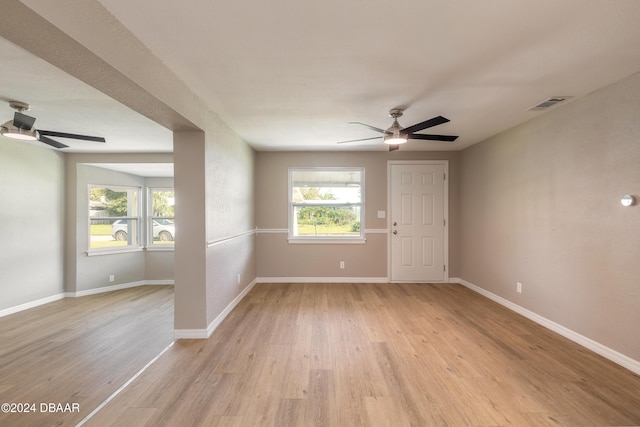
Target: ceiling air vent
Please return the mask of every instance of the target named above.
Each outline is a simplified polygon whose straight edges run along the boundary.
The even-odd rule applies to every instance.
[[[553,106],[570,98],[572,97],[564,96],[557,96],[555,97],[551,97],[536,105],[527,109],[526,111],[533,111],[544,110],[549,108]]]

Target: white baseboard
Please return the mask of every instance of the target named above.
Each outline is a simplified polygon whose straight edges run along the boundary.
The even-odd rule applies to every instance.
[[[81,291],[71,292],[67,292],[64,294],[68,297],[79,297],[114,291],[119,290],[148,285],[174,285],[174,280],[143,280],[141,281],[131,282],[120,284],[90,289]]]
[[[239,295],[235,297],[222,312],[210,323],[206,329],[174,329],[174,339],[208,339],[215,330],[229,314],[257,283],[257,279],[255,279],[246,287],[241,291]]]
[[[21,311],[36,307],[42,305],[62,299],[66,297],[66,293],[60,293],[55,295],[54,295],[29,302],[25,303],[15,306],[0,310],[0,317],[2,317],[20,312]]]
[[[639,375],[640,375],[640,361],[635,360],[606,346],[561,325],[520,306],[504,298],[490,292],[461,278],[450,278],[449,282],[460,284],[527,318],[552,331],[557,333],[570,340],[590,350]]]
[[[207,329],[174,329],[174,340],[181,339],[208,339]]]
[[[386,277],[259,277],[255,280],[259,283],[389,283],[389,279]]]
[[[0,317],[9,315],[65,298],[73,298],[97,294],[146,285],[174,285],[174,280],[143,280],[145,281],[140,281],[121,284],[97,288],[82,291],[72,292],[66,292],[43,298],[15,306],[0,310]]]

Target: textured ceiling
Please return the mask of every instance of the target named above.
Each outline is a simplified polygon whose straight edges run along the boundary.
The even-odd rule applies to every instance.
[[[326,0],[318,3],[289,0],[223,2],[194,0],[154,3],[117,0],[98,1],[246,141],[259,150],[385,150],[378,141],[336,145],[337,141],[378,136],[374,131],[347,122],[355,121],[386,129],[391,123],[388,110],[399,106],[407,109],[400,125],[407,126],[441,114],[452,121],[424,132],[461,135],[455,143],[409,142],[402,150],[459,150],[544,113],[525,110],[552,96],[572,96],[572,101],[640,70],[640,3],[636,0],[544,0],[540,1],[494,0],[419,1],[415,0]],[[5,60],[0,66],[0,98],[17,97],[40,107],[37,123],[68,132],[102,133],[115,143],[108,148],[116,151],[141,145],[137,151],[170,151],[170,133],[94,91],[57,72],[39,74],[37,60],[17,53],[9,71]],[[51,4],[42,0],[24,0],[46,18]],[[56,112],[54,99],[74,98],[76,102]],[[138,129],[138,135],[126,142],[118,130]],[[85,111],[81,129],[75,113],[80,110]],[[33,85],[14,83],[33,80]],[[80,10],[75,20],[83,22]]]

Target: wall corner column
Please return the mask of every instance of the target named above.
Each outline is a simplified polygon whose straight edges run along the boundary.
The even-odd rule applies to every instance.
[[[198,337],[207,331],[206,282],[206,181],[205,158],[205,133],[201,131],[174,132],[174,186],[176,194],[175,214],[176,218],[175,267],[174,271],[175,287],[174,327],[178,337]]]

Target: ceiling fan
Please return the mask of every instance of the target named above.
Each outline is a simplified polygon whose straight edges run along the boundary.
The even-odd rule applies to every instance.
[[[394,151],[399,149],[399,145],[405,143],[410,139],[449,142],[454,142],[459,136],[445,135],[421,134],[414,133],[425,129],[449,122],[450,120],[444,117],[440,116],[421,122],[405,128],[400,127],[397,119],[403,115],[403,109],[393,109],[389,111],[389,116],[394,119],[393,123],[389,128],[385,130],[378,128],[359,122],[348,122],[351,124],[356,124],[364,126],[377,132],[383,133],[383,142],[389,146],[389,151]],[[343,141],[337,142],[339,144],[376,139],[381,137],[368,138],[353,140]]]
[[[69,146],[48,137],[56,137],[106,143],[105,138],[51,131],[36,129],[33,126],[36,119],[22,113],[30,109],[30,105],[19,101],[9,101],[10,107],[16,110],[13,120],[9,120],[0,126],[0,134],[10,138],[26,140],[36,140],[56,148],[65,148]]]

